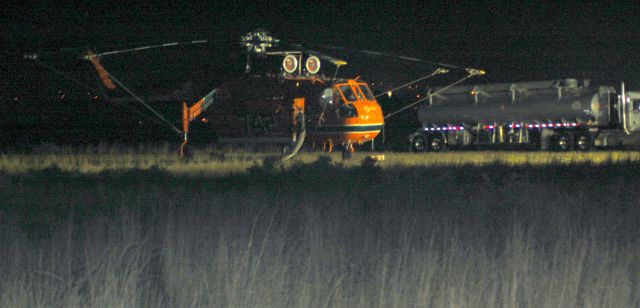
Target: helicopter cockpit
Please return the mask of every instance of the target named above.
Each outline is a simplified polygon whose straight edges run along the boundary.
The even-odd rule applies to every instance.
[[[337,91],[334,92],[334,100],[337,104],[337,108],[335,111],[337,118],[350,118],[357,117],[357,111],[355,107],[354,108],[353,103],[359,99],[353,90],[350,85],[336,86]]]

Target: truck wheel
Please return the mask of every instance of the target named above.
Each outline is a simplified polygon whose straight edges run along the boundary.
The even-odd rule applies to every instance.
[[[559,134],[556,138],[556,149],[559,151],[563,152],[573,150],[573,140],[569,134],[565,132]]]
[[[575,141],[575,146],[577,150],[582,151],[589,151],[592,145],[591,140],[591,139],[588,134],[581,133],[576,136]]]
[[[431,151],[438,152],[444,151],[446,149],[446,145],[444,137],[440,134],[435,134],[430,137],[429,144],[429,148]]]
[[[412,141],[411,148],[412,152],[423,152],[425,151],[427,146],[426,141],[424,136],[420,135],[416,136],[415,136]]]

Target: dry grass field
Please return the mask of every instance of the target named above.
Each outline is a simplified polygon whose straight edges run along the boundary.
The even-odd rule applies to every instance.
[[[362,163],[366,153],[358,153],[351,161],[341,161],[338,155],[303,154],[282,165],[265,154],[197,152],[187,162],[178,160],[170,151],[159,149],[145,153],[79,149],[31,154],[0,155],[0,307],[482,307],[640,307],[640,155],[635,152],[555,153],[517,152],[453,152],[441,154],[415,154],[385,153],[385,160],[374,165]]]
[[[241,172],[256,166],[262,166],[263,161],[276,161],[279,154],[270,152],[257,153],[238,151],[222,151],[211,148],[197,148],[188,160],[181,160],[173,147],[168,145],[149,147],[129,147],[100,145],[95,147],[80,148],[48,146],[28,154],[0,154],[0,172],[18,174],[52,168],[63,171],[87,174],[92,174],[108,171],[125,171],[133,169],[147,170],[158,169],[174,174],[199,176],[204,175],[218,176]],[[498,164],[509,166],[528,165],[534,166],[584,164],[600,165],[612,163],[625,163],[640,162],[640,152],[627,151],[558,152],[478,151],[452,151],[443,153],[407,153],[393,152],[381,153],[363,152],[355,153],[352,160],[342,160],[340,153],[302,152],[283,165],[284,168],[301,163],[310,163],[315,161],[321,156],[328,157],[345,167],[358,167],[367,156],[378,154],[384,154],[384,160],[376,164],[382,168],[412,167],[417,166],[432,167],[439,166],[456,167],[472,165],[479,166]]]

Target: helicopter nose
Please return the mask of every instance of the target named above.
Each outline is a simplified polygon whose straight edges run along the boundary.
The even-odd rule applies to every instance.
[[[383,123],[384,119],[381,106],[375,101],[373,101],[366,105],[363,108],[369,119],[373,122],[378,122]]]

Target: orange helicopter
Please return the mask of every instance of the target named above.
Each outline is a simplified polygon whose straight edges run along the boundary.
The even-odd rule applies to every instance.
[[[349,158],[355,150],[354,146],[374,141],[383,129],[386,118],[424,101],[438,92],[433,93],[396,111],[385,116],[376,98],[384,94],[374,95],[367,83],[358,77],[349,79],[337,78],[338,70],[348,63],[297,44],[288,44],[294,48],[280,49],[280,40],[273,38],[267,31],[257,30],[240,37],[240,46],[246,50],[246,62],[243,75],[225,79],[206,95],[192,104],[182,100],[181,128],[168,120],[108,71],[103,64],[104,57],[112,55],[180,45],[209,44],[208,40],[161,44],[98,53],[88,52],[82,57],[92,63],[100,78],[102,86],[107,93],[123,91],[142,104],[183,137],[180,155],[185,155],[190,133],[197,125],[197,130],[209,130],[216,135],[218,143],[282,145],[284,160],[291,158],[300,150],[305,142],[331,152],[337,147],[342,150],[344,158]],[[472,76],[485,74],[482,70],[470,69],[413,58],[360,50],[368,55],[393,57],[415,62],[425,62],[438,68],[430,74],[392,89],[388,93],[405,87],[430,77],[449,72],[444,67],[464,69],[469,74],[449,86],[455,85]],[[37,54],[24,56],[50,68],[38,59]],[[324,46],[328,49],[342,49],[338,47]],[[261,63],[263,70],[254,70]]]
[[[184,156],[192,121],[203,122],[217,134],[219,143],[284,144],[283,159],[292,158],[307,140],[317,146],[322,145],[324,150],[332,151],[338,145],[347,157],[354,151],[354,145],[361,145],[366,142],[372,142],[380,133],[384,124],[382,109],[366,82],[359,79],[342,79],[336,78],[338,68],[348,63],[313,51],[299,50],[269,51],[278,42],[265,31],[255,31],[242,37],[241,42],[247,49],[247,55],[256,55],[260,58],[282,57],[280,72],[259,74],[251,74],[252,58],[248,57],[245,72],[241,77],[225,82],[192,105],[182,102],[182,129],[183,141],[180,152]],[[106,70],[101,61],[102,57],[116,52],[98,54],[90,52],[84,57],[93,64],[106,90],[116,90],[118,86],[143,103],[142,99],[130,91]],[[335,67],[334,77],[328,78],[321,73],[322,63],[321,58]]]

